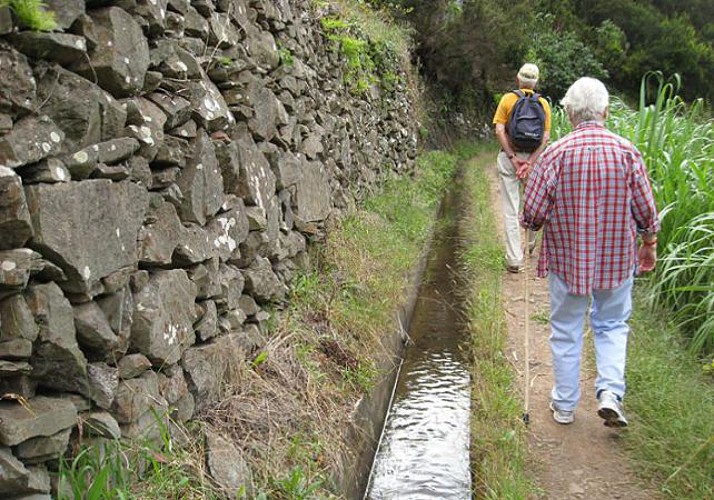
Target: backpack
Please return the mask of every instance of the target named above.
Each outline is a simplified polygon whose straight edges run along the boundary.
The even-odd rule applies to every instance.
[[[545,112],[542,105],[539,101],[540,94],[536,93],[528,94],[520,90],[512,91],[519,96],[515,104],[509,117],[506,127],[510,140],[515,149],[519,151],[531,152],[537,149],[540,145],[544,136],[545,124]]]

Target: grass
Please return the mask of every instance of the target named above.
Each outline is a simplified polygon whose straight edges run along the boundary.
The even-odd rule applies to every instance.
[[[382,342],[397,331],[396,311],[404,296],[410,273],[431,233],[437,206],[456,168],[457,156],[433,151],[420,157],[412,176],[386,181],[383,191],[366,199],[354,213],[346,216],[328,232],[324,244],[314,245],[310,268],[295,277],[289,308],[281,313],[268,341],[254,362],[240,374],[239,383],[223,396],[217,406],[202,417],[241,446],[253,472],[258,498],[283,499],[310,498],[336,498],[339,485],[334,484],[332,474],[341,464],[344,433],[355,404],[382,376],[375,361],[387,354]]]
[[[527,469],[527,454],[526,431],[522,421],[523,410],[511,366],[504,353],[507,336],[507,329],[501,295],[501,279],[503,266],[502,247],[490,204],[489,181],[475,159],[467,166],[464,185],[471,203],[462,222],[463,234],[468,242],[461,255],[464,272],[472,287],[469,311],[473,365],[471,444],[475,497],[496,499],[509,498],[525,498],[536,489]],[[489,158],[495,157],[495,151],[488,151]]]
[[[625,435],[625,443],[631,457],[641,473],[659,487],[669,498],[686,499],[714,498],[714,386],[710,377],[704,374],[694,357],[681,342],[681,335],[673,325],[666,322],[667,314],[652,314],[646,304],[647,284],[638,283],[645,286],[637,291],[630,341],[627,374],[628,388],[627,407],[633,417],[633,424]]]
[[[30,29],[36,31],[51,31],[57,27],[54,12],[47,10],[47,6],[40,0],[0,0],[0,7],[9,6],[21,23]]]

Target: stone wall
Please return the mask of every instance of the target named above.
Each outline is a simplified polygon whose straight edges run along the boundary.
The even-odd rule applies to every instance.
[[[306,249],[313,235],[320,234],[328,217],[345,210],[383,178],[411,171],[416,147],[416,122],[405,73],[395,56],[389,71],[399,77],[397,86],[354,92],[339,54],[320,28],[319,16],[308,0],[45,0],[58,20],[58,30],[46,34],[24,30],[7,8],[0,8],[0,396],[0,496],[50,497],[49,468],[75,435],[136,438],[150,432],[157,413],[185,421],[215,396],[220,380],[218,354],[237,350],[246,354],[263,342],[269,306],[284,303],[294,271],[306,262]]]

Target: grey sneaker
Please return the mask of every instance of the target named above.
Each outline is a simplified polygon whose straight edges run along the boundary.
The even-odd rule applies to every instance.
[[[506,266],[506,270],[511,273],[517,274],[523,272],[525,268],[523,265],[510,265],[510,264]]]
[[[557,423],[565,425],[570,424],[574,421],[574,411],[564,410],[559,409],[551,400],[550,405],[550,409],[553,413],[553,418]]]
[[[608,427],[619,428],[627,427],[628,423],[622,408],[622,404],[615,394],[606,390],[600,392],[599,398],[598,415],[605,420],[604,425]]]

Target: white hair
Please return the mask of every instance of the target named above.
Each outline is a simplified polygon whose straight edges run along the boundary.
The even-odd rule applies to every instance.
[[[534,89],[538,82],[539,75],[539,71],[538,67],[534,64],[530,63],[525,63],[520,69],[517,75],[520,87]]]
[[[588,77],[582,77],[572,84],[561,101],[562,104],[572,121],[576,124],[585,121],[604,121],[609,102],[609,94],[604,84],[600,81],[594,78]]]

